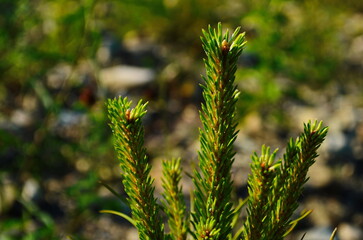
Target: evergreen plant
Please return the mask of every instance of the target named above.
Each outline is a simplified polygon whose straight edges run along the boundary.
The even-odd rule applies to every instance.
[[[193,192],[192,209],[188,213],[180,184],[182,173],[180,158],[163,162],[163,176],[162,180],[164,191],[161,203],[155,198],[153,180],[150,175],[150,169],[144,145],[144,132],[141,121],[146,112],[146,104],[142,100],[134,107],[126,97],[109,99],[107,103],[111,128],[115,139],[114,143],[122,172],[125,191],[128,196],[127,201],[133,217],[117,212],[107,210],[103,212],[115,213],[127,219],[137,228],[141,240],[156,240],[171,239],[175,240],[196,239],[206,239],[223,240],[228,239],[259,240],[281,240],[293,229],[297,222],[308,215],[310,211],[304,212],[298,219],[291,219],[298,206],[298,199],[307,180],[308,169],[315,161],[318,149],[326,137],[328,128],[322,126],[322,122],[309,122],[304,125],[304,129],[298,138],[289,140],[283,159],[276,159],[276,150],[272,152],[269,147],[263,146],[259,156],[256,152],[252,157],[251,172],[248,178],[248,198],[234,205],[231,196],[233,183],[231,175],[231,168],[234,161],[235,152],[233,146],[237,136],[235,113],[239,92],[234,82],[238,59],[244,49],[245,43],[244,33],[238,28],[230,35],[228,29],[223,35],[221,23],[216,30],[209,26],[207,31],[203,30],[202,43],[207,57],[204,61],[206,69],[206,76],[202,85],[204,102],[201,107],[200,116],[202,123],[200,134],[199,168],[194,171],[193,181],[196,188]],[[169,232],[165,233],[160,210],[166,213]],[[243,221],[240,217],[243,204],[247,203],[247,216]],[[333,233],[331,239],[335,238]]]

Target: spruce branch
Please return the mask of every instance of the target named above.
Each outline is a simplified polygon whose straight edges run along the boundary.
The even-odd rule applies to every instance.
[[[203,43],[203,47],[207,57],[204,61],[206,69],[205,85],[202,85],[204,102],[200,114],[203,127],[200,131],[200,136],[201,148],[199,152],[199,164],[200,172],[195,172],[194,182],[196,189],[194,193],[195,197],[194,203],[195,211],[193,214],[192,223],[194,230],[192,233],[195,239],[227,239],[231,232],[231,224],[233,216],[232,202],[230,202],[232,187],[231,172],[231,166],[234,160],[233,144],[236,138],[235,106],[238,98],[239,93],[234,83],[237,66],[237,61],[242,51],[245,44],[244,35],[239,33],[239,28],[237,28],[230,38],[228,30],[225,34],[222,34],[222,27],[219,23],[217,31],[209,26],[208,31],[203,30],[203,36],[201,39]]]
[[[178,184],[180,184],[182,169],[180,165],[180,159],[173,159],[170,161],[163,161],[163,175],[162,180],[164,191],[163,196],[165,200],[163,203],[164,209],[168,217],[168,222],[171,233],[170,235],[171,239],[176,240],[185,240],[187,236],[188,226],[187,218],[186,213],[186,207],[182,191],[182,187]]]
[[[256,154],[252,157],[251,172],[248,181],[249,196],[247,213],[248,211],[248,216],[243,229],[243,239],[248,240],[260,239],[263,240],[281,240],[293,229],[297,222],[306,217],[312,211],[306,211],[297,219],[291,220],[292,215],[298,206],[298,199],[303,190],[303,186],[308,179],[307,174],[308,170],[315,161],[315,159],[318,155],[317,150],[324,140],[328,130],[327,127],[322,127],[322,122],[318,123],[307,122],[304,126],[304,131],[296,140],[290,139],[282,161],[274,161],[276,151],[272,154],[269,153],[269,148],[262,146],[262,155],[258,158]]]
[[[271,154],[270,152],[270,148],[263,145],[261,151],[261,156],[259,156],[255,153],[252,157],[251,169],[251,173],[248,178],[248,190],[249,196],[248,200],[247,217],[244,227],[243,236],[244,234],[244,239],[268,239],[265,230],[266,228],[262,226],[265,225],[268,220],[266,217],[271,210],[272,206],[269,202],[269,198],[272,193],[272,187],[274,179],[276,175],[275,167],[278,167],[279,163],[275,163],[275,158],[278,148]]]
[[[304,131],[295,141],[291,139],[288,145],[280,167],[277,172],[274,183],[270,200],[274,205],[268,217],[271,221],[269,224],[268,239],[283,239],[291,230],[291,224],[296,224],[290,218],[298,206],[298,199],[302,193],[304,184],[308,181],[307,174],[309,169],[315,162],[315,160],[318,155],[317,151],[324,140],[328,131],[328,127],[322,127],[322,122],[318,122],[316,121],[312,123],[310,121],[306,124],[304,124]]]
[[[147,161],[146,150],[144,146],[144,130],[141,124],[141,119],[146,113],[146,103],[139,101],[135,108],[131,108],[131,102],[126,98],[121,98],[109,99],[107,104],[108,108],[109,118],[111,122],[110,126],[115,137],[114,146],[120,163],[120,167],[123,173],[123,185],[128,196],[128,200],[132,213],[132,217],[138,230],[140,240],[164,240],[164,229],[163,224],[158,214],[160,208],[156,201],[154,194],[153,180],[150,176],[151,167]]]

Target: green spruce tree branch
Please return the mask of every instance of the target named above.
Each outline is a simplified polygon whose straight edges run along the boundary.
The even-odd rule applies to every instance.
[[[249,196],[248,200],[247,217],[244,227],[243,235],[245,239],[253,240],[254,239],[267,239],[268,237],[266,231],[266,223],[269,220],[265,218],[271,210],[272,206],[269,202],[269,197],[272,193],[272,186],[276,173],[275,168],[279,166],[279,163],[275,163],[275,157],[277,152],[277,148],[271,155],[270,148],[263,145],[261,151],[261,156],[259,156],[255,153],[252,157],[251,169],[251,173],[248,178],[248,190]]]
[[[170,161],[163,161],[163,176],[162,180],[164,191],[163,196],[165,200],[163,203],[165,211],[168,217],[168,222],[171,233],[170,235],[171,239],[176,240],[185,240],[187,236],[188,229],[188,225],[186,213],[186,207],[185,203],[184,198],[180,184],[182,169],[180,165],[180,159],[173,159]]]
[[[164,229],[163,224],[159,215],[159,207],[153,194],[154,193],[153,180],[150,176],[151,167],[148,162],[144,145],[144,130],[141,123],[141,119],[146,113],[145,109],[146,105],[139,101],[135,108],[131,108],[131,102],[126,98],[119,97],[108,101],[108,111],[111,122],[110,126],[115,137],[114,146],[120,161],[120,167],[123,173],[123,185],[128,196],[128,200],[132,213],[132,217],[138,230],[140,240],[164,240]]]
[[[204,103],[200,115],[203,127],[200,131],[200,135],[201,149],[199,153],[199,164],[200,172],[195,173],[194,183],[196,187],[194,204],[195,210],[193,217],[192,223],[194,227],[193,235],[195,239],[226,239],[231,233],[231,223],[233,216],[232,202],[230,202],[232,187],[231,173],[230,172],[234,157],[233,144],[236,138],[235,106],[238,98],[239,93],[234,83],[238,57],[242,52],[245,43],[244,38],[244,34],[239,34],[239,28],[237,28],[230,38],[228,30],[225,34],[222,34],[222,27],[219,23],[217,31],[209,26],[208,31],[203,31],[202,41],[204,50],[207,56],[205,60],[206,71],[205,84],[202,86],[203,90]]]
[[[314,123],[309,122],[304,125],[304,131],[295,141],[291,140],[288,145],[284,159],[275,178],[275,182],[273,188],[273,193],[270,197],[270,202],[274,204],[273,208],[268,217],[271,222],[268,224],[269,228],[266,239],[278,240],[281,239],[291,231],[291,224],[295,224],[290,218],[298,206],[298,200],[303,190],[304,185],[308,179],[307,176],[308,170],[312,165],[318,155],[317,150],[325,139],[328,129],[327,127],[322,127],[322,122],[319,123],[315,121]]]

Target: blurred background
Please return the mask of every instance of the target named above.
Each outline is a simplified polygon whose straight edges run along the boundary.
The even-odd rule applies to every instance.
[[[313,213],[299,224],[291,239],[301,239],[302,234],[308,232],[304,239],[313,240],[328,239],[333,228],[338,227],[339,240],[363,240],[363,2],[359,0],[307,0],[303,1],[265,0],[107,0],[0,0],[0,240],[25,239],[90,239],[138,239],[135,230],[122,218],[100,213],[102,209],[130,211],[101,184],[107,184],[123,195],[120,172],[114,150],[105,107],[105,100],[119,95],[127,96],[136,102],[141,98],[149,101],[148,114],[145,119],[146,143],[156,179],[156,193],[160,194],[160,160],[180,156],[185,164],[184,170],[190,173],[197,162],[199,116],[198,111],[202,100],[200,87],[204,53],[200,41],[201,29],[222,22],[224,27],[232,30],[240,25],[245,32],[248,43],[240,60],[236,80],[242,95],[237,108],[240,132],[235,145],[237,153],[233,171],[236,197],[246,197],[246,182],[251,154],[265,144],[283,151],[288,139],[297,136],[306,121],[318,119],[330,127],[329,134],[320,151],[320,156],[310,172],[310,180],[306,186],[300,209],[314,209]],[[191,188],[190,179],[184,175],[186,200]]]

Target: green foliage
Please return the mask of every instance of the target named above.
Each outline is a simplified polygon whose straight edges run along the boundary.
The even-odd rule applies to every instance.
[[[245,45],[244,34],[239,34],[239,28],[230,36],[228,31],[223,35],[221,23],[216,30],[210,27],[203,33],[202,42],[207,57],[204,61],[207,75],[204,79],[203,92],[204,101],[200,115],[203,127],[200,131],[199,169],[195,170],[193,179],[195,186],[193,208],[190,214],[190,230],[188,224],[189,220],[180,185],[181,176],[180,159],[163,163],[163,208],[168,218],[170,233],[163,235],[164,226],[159,217],[160,208],[154,195],[153,179],[149,175],[151,166],[147,163],[146,150],[143,144],[144,131],[140,119],[146,114],[145,105],[141,101],[132,109],[130,100],[121,97],[108,101],[108,108],[115,145],[123,175],[123,182],[132,213],[132,220],[139,232],[140,239],[187,239],[187,230],[194,239],[237,239],[252,240],[259,239],[278,240],[283,239],[308,212],[302,214],[300,218],[292,220],[292,215],[298,206],[298,198],[302,192],[308,170],[318,156],[317,152],[327,133],[327,128],[316,122],[305,124],[303,133],[295,140],[291,139],[287,146],[286,152],[281,160],[275,160],[277,150],[271,153],[269,147],[262,146],[261,156],[253,154],[251,166],[252,171],[248,179],[248,196],[247,219],[241,228],[233,235],[233,228],[236,224],[243,202],[235,208],[231,199],[232,185],[231,169],[235,154],[233,147],[237,134],[235,118],[236,104],[239,93],[234,82],[238,59]]]
[[[281,236],[285,236],[288,230],[290,222],[289,220],[298,206],[298,199],[302,192],[303,186],[307,180],[306,176],[309,169],[314,162],[316,157],[318,156],[317,151],[321,144],[324,140],[328,130],[326,127],[322,128],[322,121],[318,124],[317,122],[311,123],[310,122],[304,126],[304,131],[296,141],[290,140],[280,168],[281,169],[277,169],[277,175],[274,180],[274,184],[272,194],[273,198],[269,201],[276,205],[270,212],[271,225],[273,227],[267,236],[276,239]]]
[[[349,66],[348,54],[351,43],[362,34],[359,21],[354,20],[353,16],[359,16],[363,6],[361,0],[337,1],[321,1],[309,0],[305,1],[263,0],[252,1],[180,0],[128,0],[124,1],[86,0],[79,1],[67,0],[2,0],[0,4],[0,119],[1,124],[0,137],[1,173],[16,177],[17,197],[21,194],[22,184],[25,178],[33,177],[39,181],[50,176],[57,181],[63,181],[66,174],[79,173],[75,163],[81,158],[85,160],[90,168],[94,168],[99,178],[104,169],[111,172],[108,160],[113,158],[109,136],[103,127],[106,121],[102,119],[92,121],[87,128],[87,137],[74,141],[59,138],[51,128],[60,110],[74,93],[66,85],[58,92],[48,88],[45,82],[46,76],[53,67],[64,63],[76,68],[79,60],[93,60],[101,36],[100,31],[117,37],[116,41],[123,41],[130,37],[142,36],[162,44],[163,54],[175,66],[172,86],[192,80],[195,72],[199,73],[199,64],[184,66],[201,53],[198,36],[201,27],[221,20],[230,26],[242,25],[249,42],[242,60],[243,70],[237,70],[237,79],[242,93],[237,108],[238,114],[244,115],[247,111],[262,112],[264,119],[270,120],[266,115],[272,112],[279,115],[284,114],[283,104],[274,103],[286,102],[286,96],[295,100],[305,97],[300,94],[302,85],[314,86],[319,92],[325,84],[344,93],[352,79],[361,85],[361,74],[358,65]],[[33,122],[25,129],[19,126],[9,125],[13,112],[24,109],[22,104],[27,97],[34,98],[38,105],[30,112]],[[98,116],[104,118],[104,112],[98,107],[84,113],[89,117]],[[2,209],[0,226],[12,217],[7,209]],[[83,209],[87,207],[82,199],[75,207]],[[289,125],[289,119],[282,116],[280,124]],[[50,194],[47,188],[41,186],[44,196]],[[344,80],[342,85],[335,85],[340,78]],[[17,221],[29,221],[19,217]],[[171,98],[178,97],[172,92]],[[355,86],[354,89],[363,89]]]
[[[208,236],[218,239],[226,239],[231,230],[230,222],[233,215],[233,211],[231,202],[232,182],[230,173],[234,155],[233,144],[236,138],[235,106],[239,94],[234,83],[235,73],[237,68],[236,64],[238,58],[242,52],[244,44],[244,34],[239,34],[239,27],[230,37],[228,31],[223,35],[221,23],[216,30],[209,27],[208,32],[203,31],[202,43],[207,56],[205,63],[207,75],[203,89],[203,95],[205,102],[202,106],[201,117],[203,128],[200,132],[201,149],[199,153],[199,164],[200,172],[196,171],[194,181],[196,187],[194,204],[195,208],[192,223],[195,229],[195,239],[201,239]]]
[[[265,119],[277,121],[283,128],[290,119],[286,115],[281,103],[291,100],[309,101],[300,89],[304,87],[322,91],[332,85],[342,89],[348,86],[347,82],[352,83],[354,78],[360,79],[358,72],[351,72],[344,61],[348,46],[342,38],[350,38],[347,36],[343,37],[349,15],[357,9],[362,9],[362,3],[358,0],[344,2],[335,1],[335,3],[324,1],[307,0],[305,1],[266,0],[244,1],[242,12],[237,19],[230,20],[236,24],[240,24],[247,33],[249,44],[245,51],[244,63],[246,67],[237,71],[237,78],[241,80],[239,86],[242,92],[241,100],[238,104],[238,113],[243,117],[249,112],[259,112]]]
[[[252,172],[248,180],[249,189],[248,212],[247,220],[245,224],[244,239],[281,239],[289,233],[297,222],[290,220],[292,215],[298,206],[298,199],[302,192],[304,183],[308,180],[306,176],[309,168],[315,161],[315,158],[318,156],[316,151],[324,140],[327,133],[327,127],[322,128],[322,123],[309,123],[304,126],[304,132],[295,141],[291,139],[288,144],[283,160],[274,161],[277,151],[276,149],[271,155],[269,147],[262,146],[261,156],[253,155],[251,167]],[[303,217],[307,216],[306,212]]]
[[[85,57],[93,55],[99,39],[99,34],[95,28],[94,23],[90,21],[93,14],[95,1],[91,0],[78,2],[65,0],[52,1],[42,0],[34,2],[24,0],[12,1],[6,0],[1,3],[4,7],[0,11],[5,14],[4,23],[5,26],[1,28],[2,34],[0,34],[0,51],[3,57],[0,61],[1,78],[5,80],[7,84],[26,83],[32,79],[42,77],[48,69],[61,61],[73,64],[79,59]]]
[[[143,145],[144,141],[144,131],[141,125],[141,118],[146,114],[145,105],[140,100],[135,108],[131,109],[131,102],[126,98],[119,98],[114,100],[109,100],[108,104],[109,116],[111,120],[111,126],[115,139],[115,146],[120,162],[120,166],[123,172],[123,182],[125,190],[129,197],[128,200],[136,226],[139,232],[139,236],[141,240],[151,239],[156,240],[164,239],[164,235],[163,231],[164,227],[158,214],[159,207],[153,195],[154,191],[152,184],[153,180],[149,174],[151,167],[147,161],[146,150]]]
[[[6,221],[0,225],[0,239],[9,240],[16,240],[20,239],[25,240],[33,240],[37,239],[42,240],[51,239],[55,239],[54,231],[56,226],[54,221],[50,215],[41,209],[33,202],[29,200],[19,199],[19,203],[23,206],[25,210],[22,215],[23,221],[19,221],[15,218],[11,218]],[[35,224],[41,227],[34,229],[30,227]]]
[[[163,161],[163,177],[162,179],[164,191],[163,196],[165,200],[163,204],[164,210],[168,217],[168,222],[170,229],[171,233],[170,235],[171,239],[180,240],[186,239],[187,229],[188,231],[188,221],[186,211],[186,207],[182,190],[180,183],[182,171],[180,164],[181,163],[180,159],[172,159],[172,161]]]
[[[271,155],[270,148],[263,145],[261,151],[261,156],[259,156],[255,153],[252,157],[251,169],[251,173],[248,179],[248,191],[249,195],[248,202],[248,209],[247,207],[248,216],[245,225],[247,226],[244,230],[244,235],[245,239],[265,239],[261,236],[268,236],[263,233],[264,228],[260,227],[263,222],[267,220],[268,221],[267,217],[271,210],[271,204],[269,204],[269,197],[272,195],[273,179],[275,179],[276,175],[274,159],[276,155],[276,149]]]

